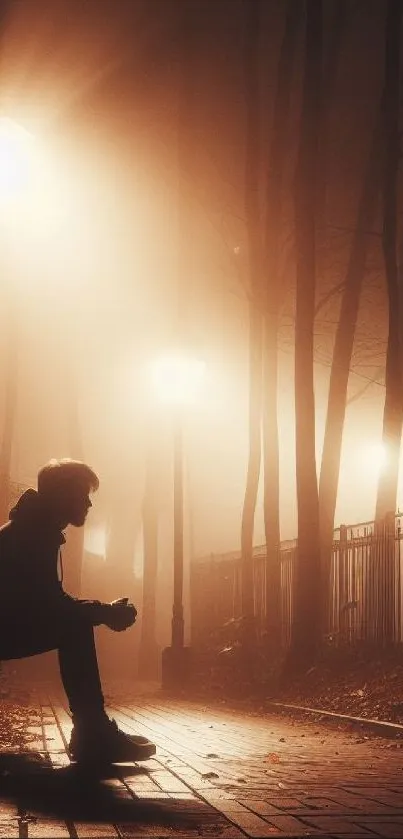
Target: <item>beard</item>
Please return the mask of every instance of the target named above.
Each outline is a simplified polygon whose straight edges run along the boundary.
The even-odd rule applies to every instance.
[[[76,527],[80,527],[84,525],[86,520],[87,515],[87,511],[85,512],[78,512],[70,516],[70,524]]]

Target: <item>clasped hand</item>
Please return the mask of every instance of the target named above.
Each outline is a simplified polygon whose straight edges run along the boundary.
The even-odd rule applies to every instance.
[[[134,624],[137,615],[137,611],[133,604],[129,603],[124,599],[121,601],[115,601],[108,605],[107,608],[104,623],[111,629],[118,632],[123,631]]]

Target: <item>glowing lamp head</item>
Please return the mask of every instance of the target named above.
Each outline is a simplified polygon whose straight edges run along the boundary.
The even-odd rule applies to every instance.
[[[368,451],[367,455],[370,459],[374,465],[375,469],[379,472],[385,470],[388,464],[388,451],[386,446],[381,442],[377,443],[374,443],[368,447]]]
[[[196,359],[174,354],[162,357],[152,364],[152,381],[154,390],[161,402],[178,406],[194,403],[200,390],[205,371],[205,362]]]
[[[34,139],[32,135],[22,127],[8,118],[2,117],[0,121],[0,193],[1,199],[13,197],[25,189],[30,181],[32,169],[31,165]]]

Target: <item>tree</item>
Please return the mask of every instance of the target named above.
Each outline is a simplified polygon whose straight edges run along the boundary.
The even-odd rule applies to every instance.
[[[376,519],[378,523],[389,513],[395,514],[403,417],[402,381],[400,361],[400,330],[397,252],[397,185],[399,162],[399,83],[400,61],[400,34],[402,14],[402,8],[399,0],[388,0],[386,16],[385,67],[383,110],[384,140],[385,144],[382,188],[383,208],[383,227],[382,240],[388,302],[388,338],[386,363],[385,396],[382,437],[387,456],[385,467],[381,472],[378,487],[376,507]]]
[[[362,287],[364,279],[368,245],[368,234],[376,214],[376,201],[379,189],[382,118],[380,113],[377,118],[373,133],[358,207],[356,225],[353,233],[348,263],[343,284],[342,298],[333,351],[329,387],[325,429],[320,472],[319,495],[321,562],[323,586],[322,593],[322,627],[325,628],[328,609],[329,585],[328,585],[335,513],[340,470],[341,450],[346,411],[348,386]]]
[[[281,209],[284,173],[288,154],[287,136],[290,96],[300,10],[298,4],[290,0],[286,5],[284,30],[279,59],[271,135],[268,158],[269,162],[266,193],[266,212],[264,246],[265,287],[264,292],[263,371],[263,444],[264,466],[264,521],[267,558],[266,575],[266,606],[268,643],[275,648],[281,640],[281,559],[279,550],[280,536],[279,483],[278,385],[278,335],[279,305],[281,298],[279,266],[282,228]]]
[[[299,143],[295,183],[296,296],[295,345],[295,409],[296,431],[296,469],[298,524],[298,548],[295,578],[291,645],[287,664],[290,669],[308,662],[313,657],[318,637],[318,616],[320,557],[319,526],[319,509],[315,449],[315,405],[313,372],[316,269],[315,225],[316,221],[316,204],[315,173],[318,167],[319,129],[321,104],[322,50],[322,0],[306,0],[305,56]]]
[[[261,466],[262,366],[263,321],[262,316],[262,260],[261,215],[259,194],[260,130],[259,53],[260,0],[245,0],[245,41],[244,66],[246,121],[246,140],[244,197],[248,252],[249,298],[249,447],[246,484],[241,523],[242,603],[242,612],[250,627],[253,621],[254,615],[253,576],[253,540],[255,513]]]
[[[380,474],[378,485],[375,519],[377,537],[371,557],[371,577],[368,594],[382,586],[383,591],[388,595],[389,604],[394,602],[395,571],[394,562],[394,517],[396,508],[400,453],[403,419],[403,399],[400,348],[400,333],[399,292],[397,258],[397,188],[399,161],[399,84],[400,62],[400,37],[402,10],[400,0],[388,0],[386,12],[384,92],[383,97],[383,115],[384,137],[382,191],[383,217],[382,243],[388,303],[388,337],[387,346],[382,440],[386,453],[386,462]],[[393,609],[385,607],[385,597],[375,599],[374,635],[377,641],[394,641]]]
[[[156,679],[158,672],[158,648],[156,638],[156,604],[158,561],[158,521],[159,517],[158,502],[158,464],[159,454],[156,450],[156,434],[151,432],[147,454],[145,481],[142,510],[143,548],[143,580],[141,634],[139,653],[139,676],[146,679]],[[150,427],[152,432],[155,432],[155,423],[150,422]]]

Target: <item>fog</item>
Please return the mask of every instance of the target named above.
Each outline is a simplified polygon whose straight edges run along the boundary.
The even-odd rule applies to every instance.
[[[241,213],[242,197],[236,187],[244,139],[240,123],[240,72],[235,59],[237,12],[226,28],[227,59],[212,45],[210,71],[216,80],[217,96],[208,98],[208,74],[199,97],[201,139],[197,161],[201,178],[193,186],[192,249],[189,274],[178,276],[182,243],[178,203],[175,66],[159,49],[170,21],[151,21],[141,30],[134,59],[123,21],[112,14],[91,33],[92,15],[63,23],[65,4],[47,3],[33,21],[29,3],[12,4],[4,39],[3,70],[6,81],[3,99],[11,118],[22,121],[34,137],[33,182],[2,211],[2,257],[0,382],[5,394],[10,325],[13,317],[12,344],[16,352],[17,413],[13,439],[11,478],[22,485],[34,485],[38,468],[51,457],[83,457],[99,475],[101,484],[86,526],[84,584],[99,588],[105,562],[115,569],[106,586],[108,597],[119,596],[134,567],[140,589],[142,572],[142,506],[146,459],[150,447],[159,454],[158,493],[161,586],[166,593],[161,621],[165,632],[169,619],[172,564],[172,414],[152,391],[149,364],[176,345],[175,308],[179,281],[183,298],[188,336],[186,351],[206,361],[206,374],[196,402],[184,411],[186,470],[185,512],[187,561],[213,553],[238,550],[248,447],[247,356],[247,298],[242,280],[244,255]],[[348,408],[335,524],[363,521],[373,518],[382,423],[383,386],[376,382]],[[292,306],[285,300],[283,337],[280,348],[279,405],[282,540],[296,537],[296,507],[292,327]],[[316,368],[318,465],[320,460],[329,371],[329,329],[324,321],[323,336],[319,336]],[[375,362],[362,358],[352,376],[352,394],[374,375]],[[265,542],[261,498],[256,515],[255,544]],[[375,285],[370,301],[381,327],[385,312]],[[368,306],[363,302],[363,319],[368,319]],[[403,504],[402,481],[398,501]]]

